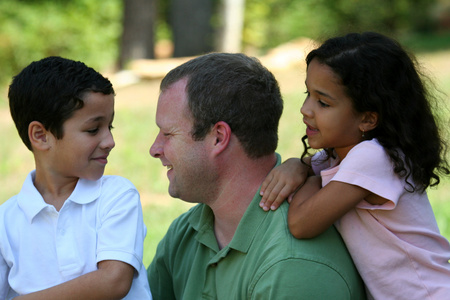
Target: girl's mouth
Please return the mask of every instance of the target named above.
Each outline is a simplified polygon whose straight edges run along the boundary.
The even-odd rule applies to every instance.
[[[316,134],[320,131],[319,130],[306,124],[307,125],[306,132],[306,133],[308,137]]]

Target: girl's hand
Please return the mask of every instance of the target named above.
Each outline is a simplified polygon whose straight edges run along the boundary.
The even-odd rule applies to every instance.
[[[301,160],[297,158],[290,158],[280,165],[272,169],[262,184],[260,194],[262,197],[260,204],[261,208],[266,211],[271,210],[276,210],[287,197],[290,203],[295,192],[306,180],[310,167],[301,162]]]

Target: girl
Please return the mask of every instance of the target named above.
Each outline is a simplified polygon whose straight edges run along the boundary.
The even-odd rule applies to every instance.
[[[425,190],[440,183],[440,176],[450,174],[445,158],[445,146],[433,115],[429,95],[415,66],[415,60],[409,56],[396,41],[380,34],[368,32],[361,34],[350,34],[330,39],[307,55],[306,98],[301,110],[307,129],[303,142],[306,147],[301,159],[290,159],[269,174],[261,188],[262,199],[261,206],[264,210],[276,209],[283,200],[301,185],[301,189],[292,198],[288,216],[290,232],[297,238],[310,238],[318,235],[334,223],[342,236],[366,285],[369,298],[382,299],[448,299],[450,295],[450,244],[440,233]],[[323,150],[312,156],[307,155],[310,148]]]

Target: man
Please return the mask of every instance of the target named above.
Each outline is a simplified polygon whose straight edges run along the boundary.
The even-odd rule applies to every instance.
[[[160,243],[153,261],[148,269],[148,277],[154,299],[363,299],[364,291],[361,280],[339,235],[333,227],[317,238],[306,240],[297,240],[290,235],[287,225],[288,202],[283,203],[277,211],[264,212],[260,207],[259,187],[270,170],[281,162],[280,156],[276,154],[278,122],[284,107],[278,85],[273,75],[256,60],[241,54],[212,53],[191,60],[169,72],[162,81],[155,120],[160,131],[150,150],[152,156],[161,160],[162,164],[168,168],[169,194],[184,201],[199,203],[172,223],[166,235]]]

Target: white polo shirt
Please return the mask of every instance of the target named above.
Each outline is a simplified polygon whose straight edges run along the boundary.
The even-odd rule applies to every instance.
[[[27,177],[19,194],[11,198],[0,207],[0,299],[10,299],[18,295],[25,294],[51,287],[93,271],[97,269],[97,263],[104,260],[117,260],[130,264],[136,270],[131,289],[125,299],[151,299],[145,268],[142,262],[143,252],[143,242],[146,234],[139,194],[133,184],[127,179],[117,176],[104,176],[96,181],[80,179],[71,195],[66,201],[58,213],[54,206],[46,204],[33,183],[36,171],[32,171]]]

